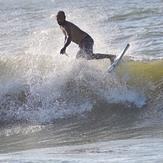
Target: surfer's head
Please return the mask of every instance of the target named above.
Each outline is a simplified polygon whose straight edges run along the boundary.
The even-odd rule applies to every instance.
[[[64,11],[61,11],[61,10],[57,12],[56,18],[59,25],[64,25],[66,17]]]

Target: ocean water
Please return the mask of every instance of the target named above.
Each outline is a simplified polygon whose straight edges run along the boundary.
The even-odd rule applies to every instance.
[[[60,163],[86,163],[90,162],[94,163],[119,162],[144,162],[159,163],[163,162],[163,50],[162,46],[163,42],[163,0],[148,0],[144,1],[136,0],[103,0],[99,1],[73,0],[6,0],[4,1],[0,0],[0,115],[0,162],[7,163],[25,163],[29,162],[38,163],[49,163],[53,162]],[[110,63],[108,59],[88,61],[74,59],[78,50],[78,46],[73,43],[67,48],[67,53],[69,57],[59,54],[60,49],[63,47],[64,37],[55,19],[55,15],[58,10],[65,10],[67,20],[73,22],[93,37],[95,42],[94,51],[102,53],[119,55],[127,44],[130,43],[130,47],[119,66],[112,73],[103,74]]]

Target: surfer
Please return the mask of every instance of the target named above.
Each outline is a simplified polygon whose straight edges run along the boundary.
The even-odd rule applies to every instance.
[[[60,50],[60,54],[65,54],[67,46],[71,43],[71,41],[79,45],[79,50],[76,56],[77,59],[82,58],[84,58],[88,60],[99,59],[109,58],[111,62],[112,63],[113,63],[115,58],[116,58],[116,55],[107,54],[93,53],[93,49],[94,41],[91,37],[90,35],[83,31],[78,27],[74,24],[68,21],[66,21],[66,17],[64,11],[58,11],[56,17],[58,23],[65,36],[65,40],[63,48]]]

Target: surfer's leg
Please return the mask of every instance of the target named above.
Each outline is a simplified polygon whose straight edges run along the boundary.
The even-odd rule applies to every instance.
[[[100,59],[109,58],[111,62],[112,63],[113,63],[116,57],[115,55],[107,54],[93,53],[93,47],[94,43],[93,39],[89,36],[86,37],[86,38],[82,40],[81,45],[79,46],[83,51],[85,55],[85,57],[87,60]]]
[[[116,58],[116,55],[111,55],[109,59],[110,59],[111,65],[113,63]]]
[[[93,55],[95,59],[102,59],[106,58],[110,59],[111,63],[113,63],[116,57],[116,55],[108,54],[107,54],[96,53]]]
[[[92,38],[88,35],[81,41],[81,42],[79,46],[80,49],[78,53],[77,54],[76,58],[84,58],[88,60],[99,59],[109,58],[111,62],[112,63],[113,63],[116,57],[115,55],[107,54],[93,53],[93,48],[94,42]]]
[[[84,54],[83,50],[80,49],[77,54],[76,57],[76,59],[85,58],[85,54]]]

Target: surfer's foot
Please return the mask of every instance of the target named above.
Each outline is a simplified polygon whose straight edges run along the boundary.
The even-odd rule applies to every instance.
[[[116,55],[112,55],[110,58],[111,65],[113,63],[116,57]]]

